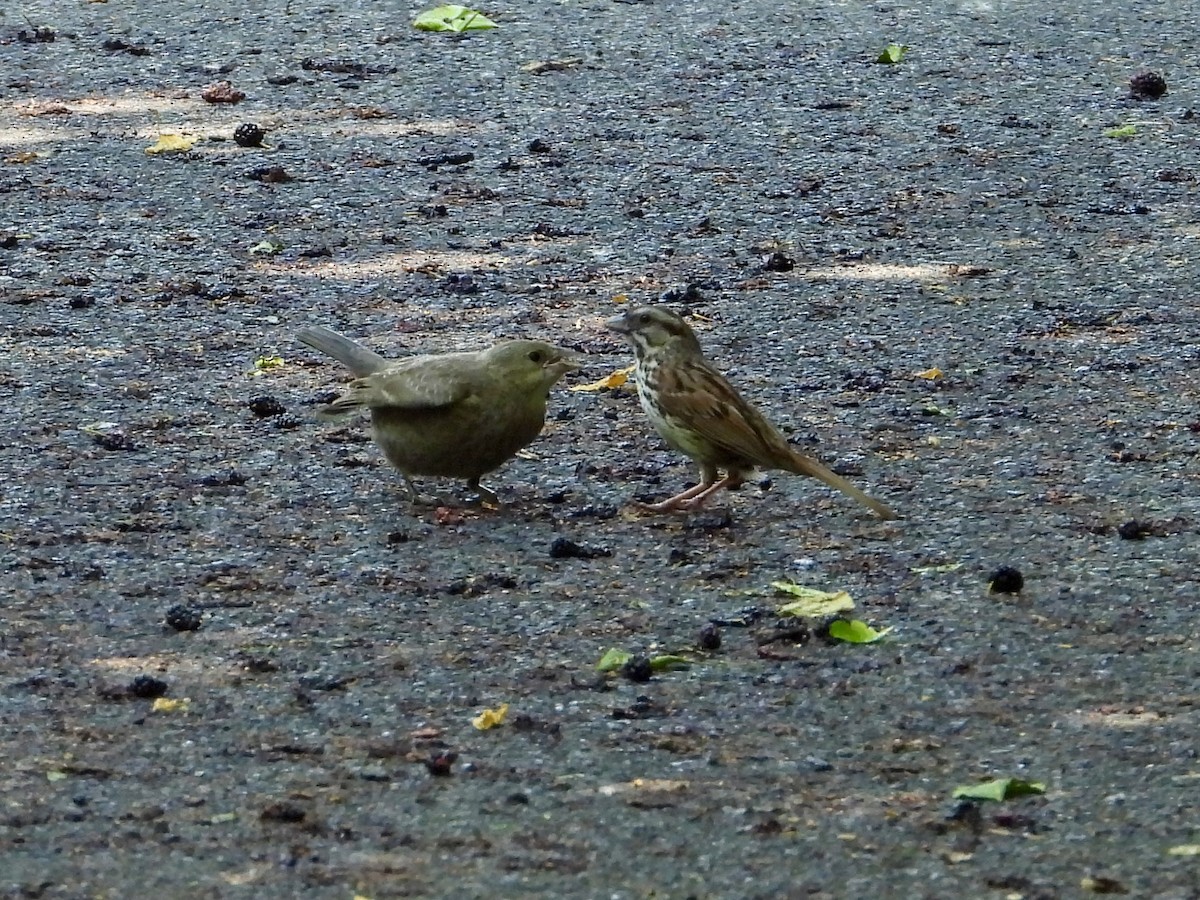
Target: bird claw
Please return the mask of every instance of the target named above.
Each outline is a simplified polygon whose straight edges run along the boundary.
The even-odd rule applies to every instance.
[[[635,501],[630,505],[637,511],[650,514],[673,513],[685,513],[697,509],[702,505],[705,498],[698,497],[693,499],[673,497],[657,503],[647,503]]]

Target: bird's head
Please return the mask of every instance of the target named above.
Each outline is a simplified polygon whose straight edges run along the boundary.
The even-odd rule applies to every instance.
[[[644,306],[629,310],[625,314],[608,319],[605,323],[606,327],[620,335],[632,345],[638,357],[666,351],[700,355],[701,349],[693,329],[678,314],[663,306]]]
[[[581,368],[582,364],[574,354],[546,342],[529,340],[514,340],[498,343],[487,352],[489,364],[494,366],[499,378],[509,383],[527,385],[532,389],[539,385],[548,390],[566,373]]]

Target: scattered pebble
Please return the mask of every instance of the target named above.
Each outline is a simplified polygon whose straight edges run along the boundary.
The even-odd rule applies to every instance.
[[[237,104],[246,98],[246,94],[234,88],[230,81],[223,80],[214,83],[202,90],[201,97],[204,101],[213,104]]]

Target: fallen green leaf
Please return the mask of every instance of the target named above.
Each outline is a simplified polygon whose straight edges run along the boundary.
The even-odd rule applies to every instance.
[[[276,255],[284,249],[284,244],[277,242],[268,240],[264,240],[250,248],[249,253],[256,255]]]
[[[615,648],[611,648],[605,653],[597,665],[598,672],[609,672],[618,670],[632,657],[632,653]]]
[[[1104,131],[1104,136],[1112,138],[1125,139],[1134,137],[1137,133],[1136,125],[1130,124]]]
[[[46,779],[51,782],[56,782],[64,780],[68,778],[68,774],[60,770],[51,770],[46,772]]]
[[[896,64],[902,61],[909,49],[908,46],[891,43],[886,46],[879,56],[876,61],[882,64]]]
[[[829,624],[828,631],[830,636],[836,639],[852,643],[861,644],[876,642],[894,629],[890,627],[882,630],[877,630],[861,620],[855,620],[837,619]]]
[[[277,356],[264,356],[256,359],[254,365],[256,370],[261,371],[280,367],[284,365],[284,358]]]
[[[1014,778],[1005,778],[968,786],[962,786],[955,789],[952,796],[956,799],[967,799],[1001,801],[1029,795],[1036,795],[1045,793],[1045,783],[1027,781]]]
[[[439,32],[458,32],[493,29],[498,27],[496,23],[490,20],[477,11],[460,5],[445,5],[428,10],[419,14],[414,21],[414,27],[420,30]]]
[[[805,617],[823,617],[836,615],[854,608],[854,601],[846,591],[828,592],[788,582],[778,581],[771,583],[771,587],[778,591],[792,595],[798,599],[785,604],[777,609],[778,615]]]
[[[651,667],[655,671],[663,671],[688,668],[690,661],[684,656],[665,654],[649,658]]]

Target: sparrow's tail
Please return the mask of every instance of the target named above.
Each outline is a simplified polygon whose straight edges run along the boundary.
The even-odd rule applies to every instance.
[[[873,498],[844,478],[836,474],[820,463],[797,452],[793,452],[789,470],[795,474],[806,475],[817,479],[857,501],[871,510],[882,519],[891,520],[899,518],[898,514],[885,504]]]

